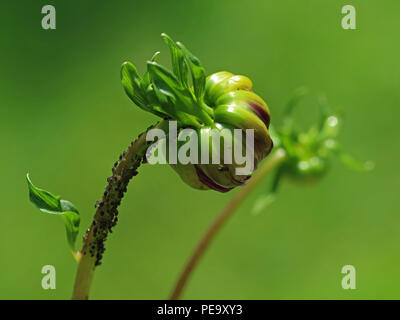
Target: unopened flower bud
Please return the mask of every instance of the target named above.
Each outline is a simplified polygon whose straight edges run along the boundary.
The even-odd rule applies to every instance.
[[[178,158],[178,163],[171,165],[185,183],[195,188],[203,190],[211,189],[222,192],[226,192],[237,186],[242,185],[250,178],[251,170],[246,174],[239,174],[238,169],[243,168],[244,164],[239,162],[234,153],[237,148],[242,150],[242,155],[251,156],[251,168],[255,169],[260,161],[270,153],[273,145],[268,129],[270,122],[270,111],[264,100],[252,91],[252,82],[248,77],[224,71],[215,73],[206,78],[204,69],[199,60],[195,57],[180,43],[173,42],[167,35],[163,34],[163,38],[170,48],[172,57],[173,73],[161,66],[155,61],[156,55],[148,64],[148,70],[144,77],[140,78],[132,64],[125,63],[122,68],[122,80],[125,90],[130,98],[143,109],[159,116],[178,121],[179,129],[191,128],[195,130],[199,138],[198,163],[181,163]],[[247,143],[247,129],[253,130],[253,151]],[[187,77],[189,69],[192,76],[192,85],[189,84]],[[221,139],[219,148],[215,147],[216,139]],[[236,131],[242,132],[238,142]],[[212,160],[217,156],[221,160],[217,163]],[[226,154],[224,143],[230,146]],[[226,137],[225,132],[231,133]],[[204,143],[208,141],[209,147]],[[231,161],[227,161],[228,155]]]

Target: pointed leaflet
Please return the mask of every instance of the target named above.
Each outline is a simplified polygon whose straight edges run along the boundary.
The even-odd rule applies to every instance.
[[[79,213],[72,203],[66,200],[62,200],[60,196],[56,196],[49,192],[45,190],[38,188],[31,183],[28,173],[26,177],[29,191],[29,197],[31,202],[41,211],[45,213],[58,215],[63,218],[65,224],[66,230],[66,234],[68,242],[73,252],[75,252],[75,244],[76,240],[79,230],[80,218]]]

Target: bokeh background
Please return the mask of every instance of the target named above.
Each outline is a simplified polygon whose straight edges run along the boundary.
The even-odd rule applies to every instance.
[[[0,98],[1,179],[0,188],[0,299],[68,299],[71,295],[76,266],[67,246],[62,219],[40,213],[29,201],[25,175],[29,171],[34,183],[72,201],[81,212],[81,232],[88,226],[94,211],[93,205],[102,193],[113,162],[137,135],[155,121],[155,117],[140,110],[126,96],[119,81],[119,67],[124,60],[133,61],[143,73],[146,62],[157,49],[161,51],[161,62],[169,64],[169,51],[159,36],[162,31],[186,44],[201,60],[209,73],[224,70],[247,75],[253,80],[255,91],[267,100],[272,112],[272,122],[277,126],[282,118],[282,109],[295,88],[306,85],[311,91],[310,97],[305,99],[296,117],[305,127],[317,119],[315,96],[324,92],[332,106],[344,110],[345,118],[340,140],[358,159],[373,159],[377,168],[369,173],[350,172],[336,161],[328,174],[316,185],[300,185],[284,180],[276,202],[258,216],[251,216],[250,209],[261,188],[250,197],[220,234],[201,262],[182,297],[188,299],[400,299],[399,131],[400,73],[398,34],[400,30],[400,1],[343,1],[298,0],[270,1],[172,1],[5,1],[1,3]],[[107,242],[103,264],[96,272],[91,297],[97,299],[163,299],[167,297],[192,248],[212,219],[233,194],[195,191],[186,186],[168,166],[143,166],[122,204],[119,224]],[[341,7],[346,4],[355,5],[357,12],[357,30],[342,30],[341,25]],[[48,264],[55,265],[57,273],[57,289],[45,291],[41,287],[41,267]],[[46,4],[53,4],[57,11],[57,30],[41,29],[41,7]],[[341,289],[341,267],[348,264],[354,265],[357,272],[357,290]]]

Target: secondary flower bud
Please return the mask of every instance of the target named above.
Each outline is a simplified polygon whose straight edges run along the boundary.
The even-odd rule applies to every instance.
[[[372,169],[374,163],[368,162],[359,162],[345,152],[337,139],[339,132],[341,121],[340,117],[329,109],[326,99],[320,98],[319,104],[321,115],[319,123],[314,125],[305,131],[299,131],[296,125],[292,114],[300,99],[304,96],[306,92],[303,88],[299,88],[291,100],[288,104],[283,125],[279,130],[271,130],[274,141],[277,148],[283,148],[286,152],[287,156],[285,161],[281,165],[280,176],[284,175],[295,181],[303,183],[311,183],[319,181],[329,169],[332,161],[333,155],[337,155],[342,162],[350,169],[361,171],[367,171]]]

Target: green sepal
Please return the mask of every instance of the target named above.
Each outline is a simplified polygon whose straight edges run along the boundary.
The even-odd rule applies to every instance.
[[[154,91],[151,85],[149,72],[146,72],[143,78],[140,77],[135,66],[129,62],[124,62],[121,68],[121,79],[123,87],[129,98],[138,106],[142,109],[146,111],[150,112],[162,118],[168,116],[160,107],[156,105],[157,101],[154,96]],[[159,53],[160,52],[156,52],[152,57],[151,61],[155,61]]]
[[[50,214],[55,214],[60,216],[64,220],[66,231],[67,240],[73,252],[76,252],[75,245],[77,236],[79,232],[80,219],[79,212],[71,202],[66,200],[62,200],[60,196],[53,195],[53,194],[45,190],[35,187],[29,178],[29,174],[27,174],[26,178],[28,186],[29,194],[30,201],[42,212]]]
[[[142,79],[139,75],[135,66],[129,62],[125,62],[122,66],[121,71],[121,77],[123,86],[125,91],[132,101],[141,108],[163,118],[167,118],[177,120],[179,125],[199,128],[204,125],[214,125],[213,116],[213,110],[204,103],[203,99],[205,88],[205,71],[199,60],[188,51],[182,44],[176,43],[166,34],[162,34],[162,37],[171,50],[173,73],[164,67],[156,62],[159,52],[155,53],[150,61],[147,62],[147,70]],[[192,75],[193,88],[189,85],[188,77],[189,69]]]
[[[141,83],[141,78],[138,73],[136,67],[132,63],[128,62],[124,62],[121,67],[121,81],[125,91],[129,98],[137,105],[141,108],[147,111],[151,111],[146,107],[145,98],[142,92]]]
[[[173,118],[179,121],[183,125],[193,126],[199,128],[201,125],[198,120],[200,120],[207,124],[211,124],[212,120],[203,107],[193,100],[193,98],[189,90],[180,84],[177,77],[170,71],[156,62],[148,61],[147,66],[148,66],[148,70],[155,94],[162,109]]]
[[[140,85],[142,92],[146,93],[147,92],[151,90],[150,87],[151,82],[149,73],[150,72],[146,71],[142,78],[141,82],[140,80]],[[154,54],[150,60],[150,61],[154,62],[158,60],[157,59],[160,53],[159,51],[158,51],[154,53]]]
[[[192,79],[194,91],[194,94],[198,102],[203,102],[205,90],[206,75],[205,70],[202,65],[199,59],[192,54],[182,43],[178,42],[175,44],[181,49],[184,54],[192,75]]]
[[[173,71],[182,86],[188,89],[190,88],[188,81],[188,67],[186,62],[184,53],[182,51],[177,45],[167,34],[163,33],[161,35],[167,45],[169,46],[171,55]]]
[[[157,102],[162,111],[170,117],[180,122],[181,125],[200,127],[200,124],[197,120],[196,115],[199,109],[193,102],[187,90],[180,85],[176,76],[163,66],[153,61],[148,61],[147,65],[150,78]]]

